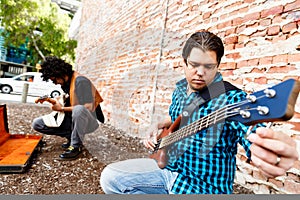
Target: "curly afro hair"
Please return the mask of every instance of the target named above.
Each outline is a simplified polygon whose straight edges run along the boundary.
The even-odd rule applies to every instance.
[[[40,72],[42,73],[42,77],[44,81],[48,81],[51,77],[62,78],[64,78],[66,74],[67,75],[70,77],[71,76],[73,72],[73,68],[71,64],[67,63],[63,60],[54,56],[47,56],[41,65],[41,69]]]

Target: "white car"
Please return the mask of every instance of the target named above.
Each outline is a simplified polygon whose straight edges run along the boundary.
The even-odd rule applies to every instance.
[[[26,83],[28,84],[28,95],[35,96],[43,96],[47,95],[53,97],[51,98],[61,95],[63,92],[60,85],[56,85],[52,82],[50,80],[46,82],[45,80],[44,82],[41,76],[42,74],[38,72],[27,72],[22,74],[15,76],[11,78],[0,78],[0,89],[2,93],[10,94],[11,93],[17,93],[19,94],[23,92],[23,88]]]

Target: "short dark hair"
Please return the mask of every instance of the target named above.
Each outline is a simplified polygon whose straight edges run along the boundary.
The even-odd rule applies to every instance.
[[[42,77],[44,81],[48,81],[51,77],[60,78],[64,78],[65,75],[68,75],[69,77],[72,75],[73,69],[72,65],[68,63],[61,59],[54,56],[47,56],[41,65],[41,69],[40,72],[42,73]]]
[[[186,42],[182,52],[182,56],[184,60],[185,64],[187,64],[187,59],[189,56],[193,48],[198,48],[204,51],[212,51],[216,52],[218,65],[221,61],[221,59],[224,54],[224,48],[222,40],[216,35],[210,32],[206,31],[202,31],[192,34],[190,37]]]

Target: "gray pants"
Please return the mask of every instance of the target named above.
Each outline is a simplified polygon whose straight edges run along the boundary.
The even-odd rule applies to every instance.
[[[66,114],[63,122],[61,126],[59,127],[50,127],[46,126],[42,118],[43,117],[35,118],[33,121],[32,125],[33,129],[44,134],[62,136],[60,137],[65,137],[70,140],[71,140],[71,144],[70,145],[74,147],[78,147],[82,145],[84,137],[85,134],[90,133],[96,130],[99,126],[98,122],[95,115],[94,115],[82,105],[77,105],[73,107],[72,114],[71,116]]]

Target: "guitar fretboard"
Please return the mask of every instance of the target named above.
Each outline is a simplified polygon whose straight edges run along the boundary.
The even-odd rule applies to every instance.
[[[162,148],[178,141],[183,139],[184,138],[194,134],[203,129],[207,128],[211,125],[226,119],[227,117],[232,116],[239,114],[239,109],[237,109],[240,104],[244,104],[241,102],[239,103],[233,104],[225,106],[224,107],[217,110],[204,117],[203,117],[196,121],[182,128],[163,138],[162,139],[160,143],[159,148]]]

